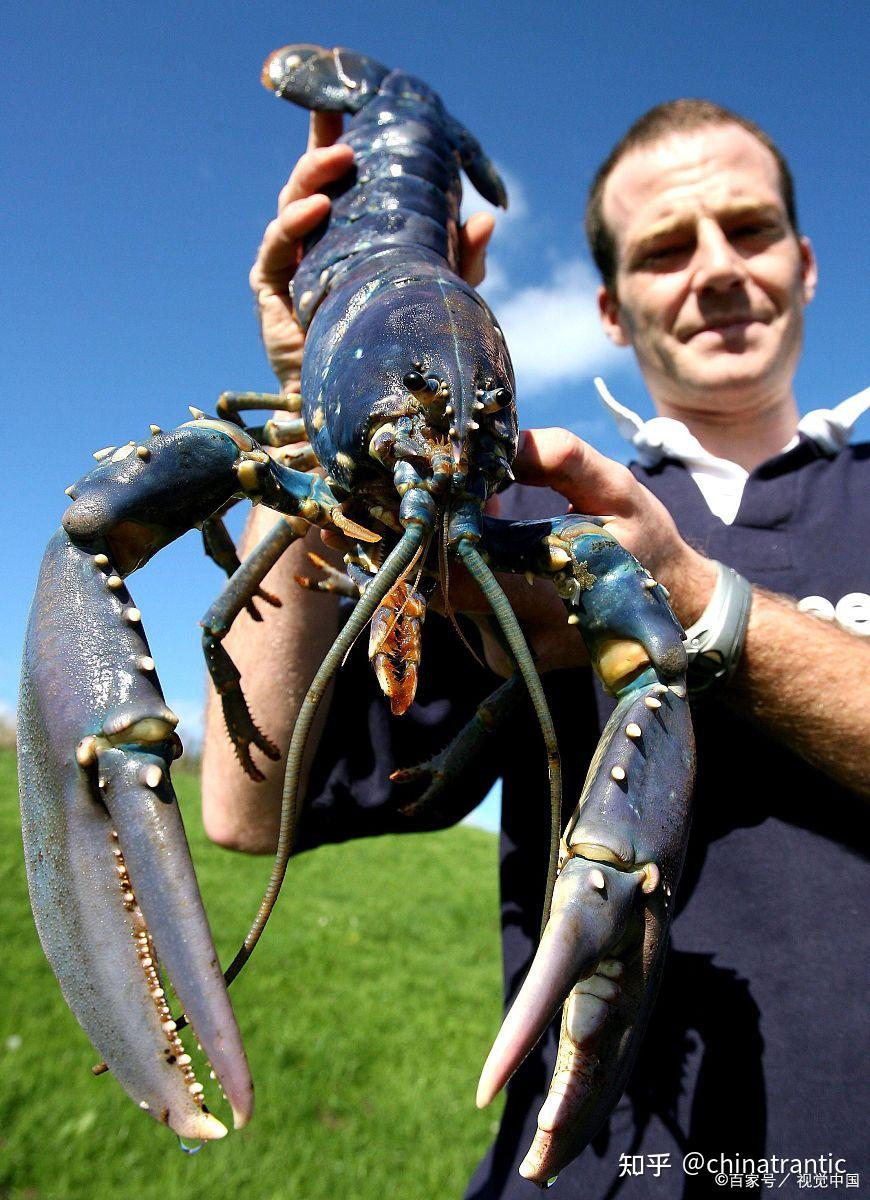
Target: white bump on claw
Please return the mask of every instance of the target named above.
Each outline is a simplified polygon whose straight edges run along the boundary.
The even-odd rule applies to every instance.
[[[142,656],[137,659],[137,665],[142,671],[151,672],[155,669],[155,664],[153,658],[149,656]]]
[[[146,786],[151,789],[155,789],[159,786],[163,779],[163,770],[155,764],[150,764],[142,769],[140,773],[140,781]]]
[[[152,423],[150,426],[150,431],[152,436],[156,436],[162,433],[162,429],[157,425]]]
[[[94,556],[94,563],[96,566],[101,568],[107,566],[109,562],[108,556],[103,553],[99,553]]]
[[[115,574],[108,576],[106,583],[110,589],[115,590],[120,589],[123,585],[123,581],[121,577]]]
[[[96,747],[96,739],[92,734],[82,739],[78,744],[76,750],[76,760],[80,766],[85,767],[92,765],[96,760],[97,756]]]
[[[134,607],[124,610],[124,618],[132,624],[137,623],[141,621],[141,611]]]
[[[644,701],[646,707],[653,711],[661,708],[661,701],[653,696],[647,696]]]
[[[654,892],[658,886],[660,881],[660,872],[658,867],[654,862],[646,863],[644,868],[645,876],[641,889],[643,893],[648,895]]]
[[[591,870],[588,877],[590,885],[596,890],[603,890],[605,887],[605,878],[602,871],[598,868]]]
[[[625,727],[625,732],[628,737],[632,739],[639,739],[642,735],[642,731],[640,727],[637,723],[631,722]]]
[[[611,777],[614,781],[621,782],[626,779],[626,771],[621,765],[614,765],[611,769],[610,773]]]
[[[146,461],[151,458],[151,452],[147,447],[139,445],[136,450],[136,454],[141,460]]]
[[[206,414],[201,410],[193,406],[189,406],[189,411],[195,420],[202,420],[206,418]]]
[[[619,997],[620,989],[616,981],[596,971],[593,975],[581,981],[578,985],[578,991],[583,994],[593,996],[603,1001],[612,1003]]]

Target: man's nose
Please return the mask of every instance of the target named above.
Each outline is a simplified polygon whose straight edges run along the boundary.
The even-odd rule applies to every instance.
[[[746,278],[745,263],[718,223],[712,219],[699,222],[694,260],[693,284],[699,290],[726,291],[743,283]]]

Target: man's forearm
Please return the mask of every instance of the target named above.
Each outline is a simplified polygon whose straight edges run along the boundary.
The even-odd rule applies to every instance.
[[[870,640],[798,610],[794,601],[753,586],[753,600],[744,647],[736,673],[722,694],[724,701],[767,733],[840,783],[863,795],[870,795]],[[661,570],[660,577],[671,590],[673,607],[686,627],[698,618],[712,595],[716,575],[709,560],[692,552],[677,576]]]
[[[338,631],[338,602],[334,596],[301,588],[293,577],[313,571],[306,552],[311,549],[324,553],[318,530],[313,529],[306,538],[291,545],[268,575],[263,585],[282,599],[281,609],[257,602],[263,621],[255,623],[244,610],[223,643],[241,673],[241,684],[255,724],[279,747],[281,758],[273,762],[254,749],[255,760],[267,778],[256,783],[243,772],[225,729],[220,702],[210,688],[207,707],[202,772],[204,825],[210,838],[219,844],[250,853],[272,853],[276,843],[284,768],[288,747],[299,709],[310,682]],[[254,510],[245,529],[241,557],[251,550],[276,520],[275,514],[265,509]],[[328,706],[328,694],[311,734],[310,750],[316,746]]]
[[[870,795],[870,640],[798,610],[791,600],[753,587],[753,602],[744,650],[736,674],[723,695],[730,706],[839,783],[864,796]]]

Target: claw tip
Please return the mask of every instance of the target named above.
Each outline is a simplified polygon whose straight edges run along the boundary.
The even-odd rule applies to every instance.
[[[243,1129],[248,1123],[252,1114],[250,1106],[245,1109],[232,1108],[234,1128],[237,1131]]]

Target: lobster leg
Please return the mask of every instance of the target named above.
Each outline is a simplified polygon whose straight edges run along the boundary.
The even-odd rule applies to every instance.
[[[569,623],[578,624],[603,685],[617,697],[617,706],[603,733],[576,809],[563,835],[552,908],[535,959],[484,1066],[478,1090],[478,1105],[489,1103],[541,1037],[560,1008],[564,1005],[556,1066],[547,1098],[538,1116],[538,1132],[520,1171],[541,1186],[579,1154],[607,1117],[625,1085],[655,996],[688,834],[694,750],[684,677],[686,659],[679,627],[668,608],[664,591],[595,519],[571,516],[544,522],[486,522],[487,546],[497,565],[551,575],[567,607]]]
[[[275,394],[274,393],[250,392],[225,392],[220,395],[216,404],[216,411],[219,418],[239,424],[238,415],[241,412],[256,410],[264,408],[292,413],[301,412],[302,398],[300,394]]]
[[[231,578],[241,565],[234,542],[221,517],[215,516],[203,523],[202,534],[205,553],[223,570],[227,577]],[[281,602],[277,597],[258,587],[248,600],[245,606],[248,613],[254,621],[263,620],[254,603],[254,599],[258,598],[275,607],[280,607]]]
[[[401,805],[399,811],[411,820],[431,822],[436,829],[462,819],[470,809],[466,802],[458,811],[453,797],[464,795],[461,785],[464,776],[482,762],[490,749],[492,738],[514,712],[526,694],[526,687],[519,673],[513,675],[480,704],[472,718],[444,749],[430,759],[415,766],[394,771],[390,777],[393,782],[404,784],[426,784],[425,788],[416,800]],[[497,766],[493,767],[493,775],[497,776]]]
[[[240,674],[222,642],[238,615],[260,591],[262,581],[284,552],[300,537],[304,536],[310,526],[301,518],[287,518],[277,522],[237,569],[219,598],[208,610],[201,622],[203,628],[202,643],[207,666],[217,693],[220,697],[227,730],[244,770],[254,780],[262,780],[263,776],[250,757],[250,745],[255,745],[268,757],[274,760],[280,755],[278,749],[254,724],[240,685]]]
[[[357,600],[360,594],[360,587],[346,574],[336,569],[319,555],[313,552],[308,552],[309,562],[323,574],[321,578],[298,575],[294,576],[295,582],[305,589],[340,595]],[[371,577],[367,576],[366,581]]]

